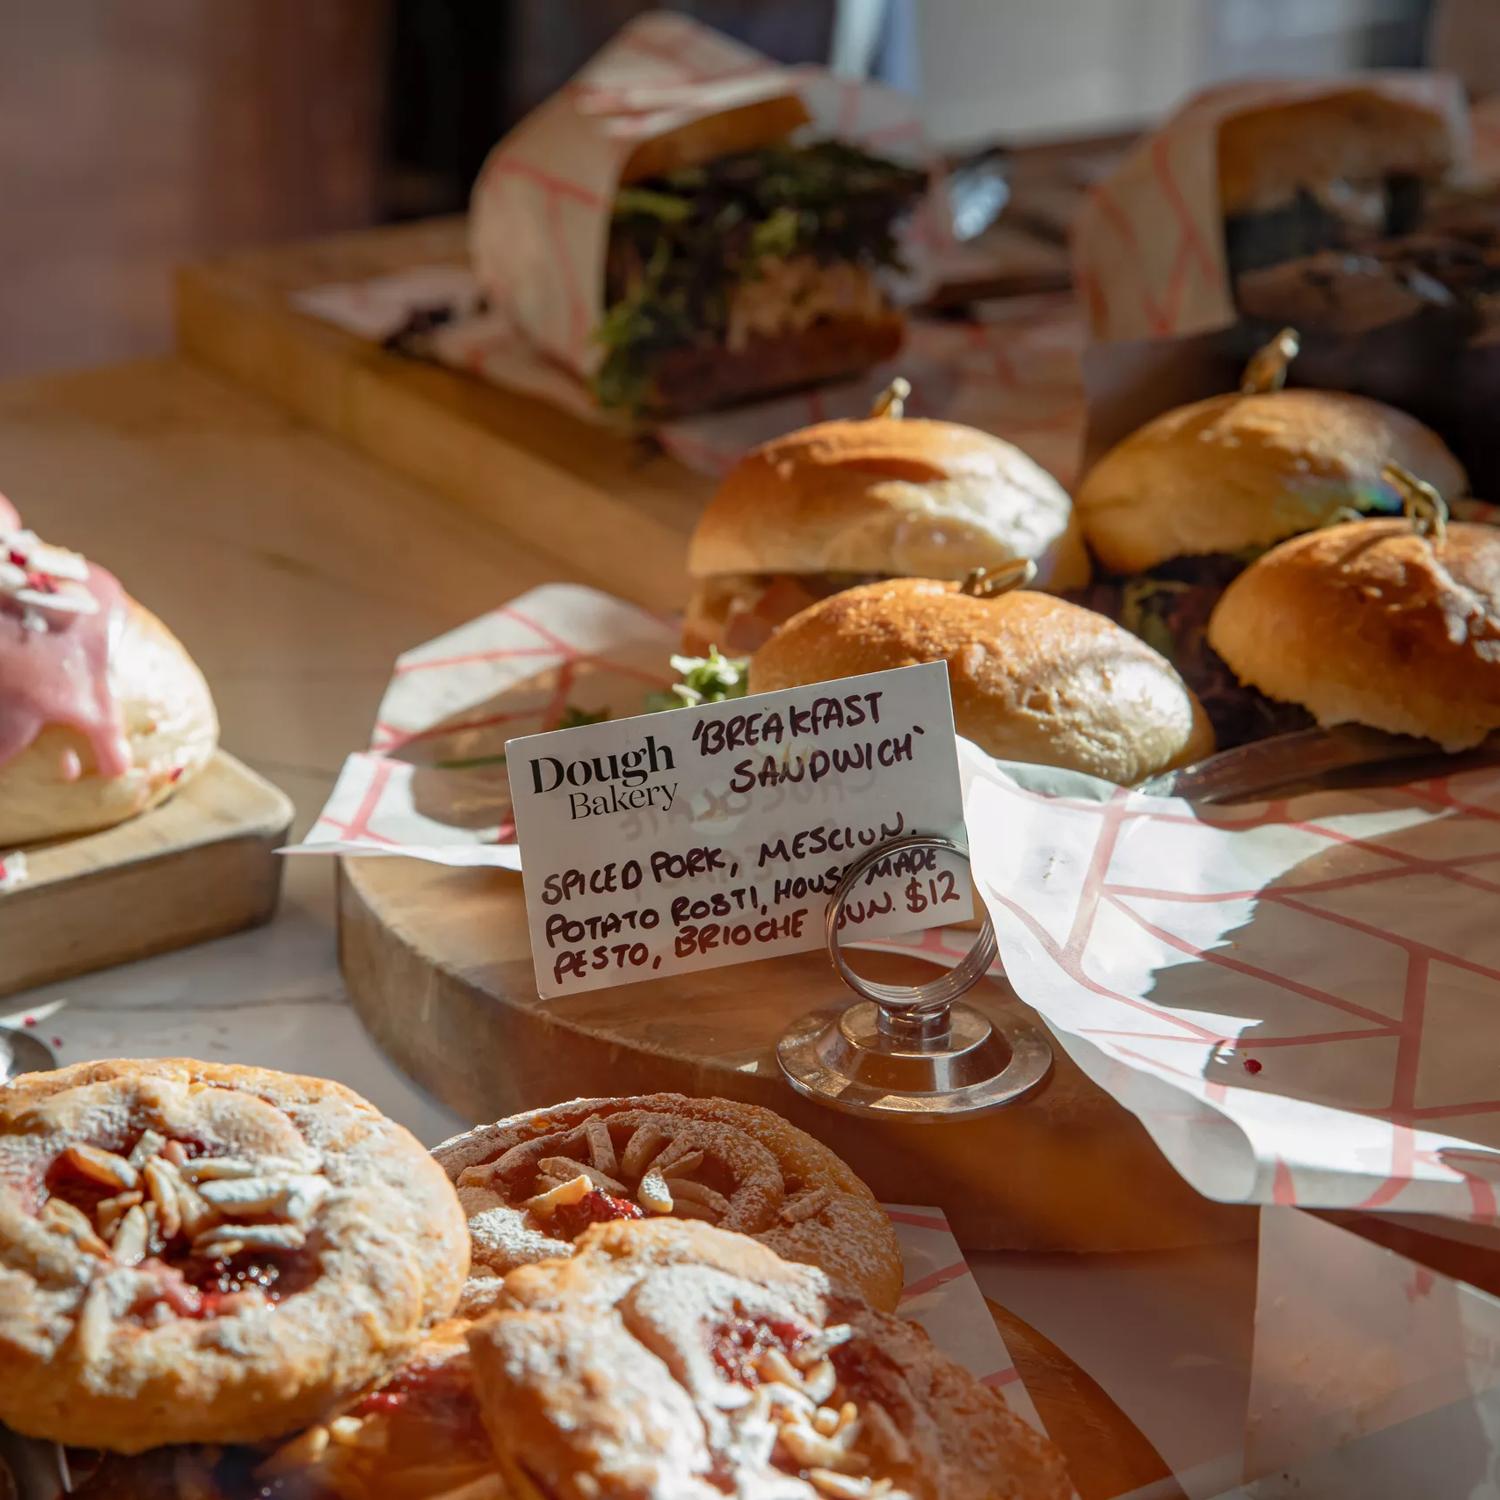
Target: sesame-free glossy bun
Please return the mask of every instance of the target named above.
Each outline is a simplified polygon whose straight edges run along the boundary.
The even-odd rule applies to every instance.
[[[717,574],[844,573],[960,578],[974,566],[994,567],[1017,558],[1035,558],[1040,586],[1061,590],[1086,584],[1090,571],[1069,497],[1057,481],[1019,449],[987,433],[948,422],[881,417],[819,423],[763,445],[745,456],[728,474],[699,521],[689,551],[689,571],[697,579]]]
[[[1476,524],[1450,523],[1442,544],[1420,535],[1403,519],[1352,522],[1292,539],[1263,556],[1230,584],[1209,622],[1208,640],[1240,678],[1274,699],[1302,704],[1324,725],[1348,722],[1433,739],[1451,752],[1472,746],[1500,727],[1500,529]]]
[[[1467,475],[1438,436],[1415,419],[1380,402],[1343,393],[1298,389],[1264,393],[1221,395],[1165,412],[1116,445],[1090,470],[1077,494],[1077,510],[1088,544],[1105,568],[1117,573],[1141,572],[1174,557],[1260,548],[1325,523],[1341,506],[1400,508],[1400,496],[1381,475],[1382,466],[1393,461],[1452,498],[1467,490]]]
[[[1043,594],[1020,590],[987,600],[963,594],[951,582],[905,579],[872,584],[832,596],[791,619],[751,660],[749,690],[758,693],[935,660],[947,661],[956,730],[996,758],[1065,767],[1128,785],[1213,753],[1213,736],[1200,704],[1164,657],[1101,614]]]

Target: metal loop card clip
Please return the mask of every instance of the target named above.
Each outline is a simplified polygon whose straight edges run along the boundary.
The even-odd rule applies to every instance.
[[[918,985],[882,983],[866,978],[852,969],[842,945],[842,915],[851,893],[871,870],[894,854],[915,850],[934,850],[968,860],[967,850],[953,840],[935,835],[914,834],[881,843],[847,865],[829,901],[825,922],[827,947],[836,972],[860,1000],[849,1008],[811,1012],[795,1023],[778,1044],[778,1062],[791,1085],[806,1096],[848,1113],[936,1120],[975,1115],[1016,1101],[1040,1084],[1050,1069],[1053,1051],[1042,1027],[1023,1019],[995,1020],[958,1000],[985,977],[998,956],[998,942],[987,912],[974,944],[960,962],[937,978]]]

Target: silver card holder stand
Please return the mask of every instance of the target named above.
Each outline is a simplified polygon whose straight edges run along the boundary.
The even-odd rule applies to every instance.
[[[935,1122],[977,1115],[1015,1102],[1036,1088],[1050,1071],[1053,1053],[1043,1028],[1023,1019],[996,1021],[958,1000],[987,974],[998,955],[998,941],[987,912],[976,941],[962,960],[940,977],[918,986],[870,981],[853,970],[843,951],[840,918],[850,894],[870,870],[893,854],[911,850],[935,850],[968,858],[967,849],[944,837],[914,833],[874,847],[847,866],[828,904],[825,923],[827,949],[837,973],[860,1000],[846,1009],[813,1011],[796,1022],[777,1044],[778,1063],[793,1088],[810,1099],[856,1115]]]

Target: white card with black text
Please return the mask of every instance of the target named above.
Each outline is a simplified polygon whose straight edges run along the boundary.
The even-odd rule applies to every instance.
[[[821,947],[828,900],[847,862],[902,834],[936,834],[964,844],[963,812],[946,663],[937,662],[750,697],[514,739],[505,746],[539,995],[548,997]],[[962,858],[932,850],[898,851],[864,875],[845,906],[844,939],[851,941],[961,922],[971,915],[971,886]]]

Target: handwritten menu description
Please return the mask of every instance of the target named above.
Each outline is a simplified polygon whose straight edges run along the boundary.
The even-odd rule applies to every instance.
[[[506,750],[539,995],[553,996],[820,947],[829,900],[847,863],[895,838],[921,832],[964,842],[962,805],[946,664],[939,662],[511,740]],[[963,859],[932,849],[889,852],[862,877],[843,908],[846,939],[865,938],[959,922],[971,915],[970,883]]]

